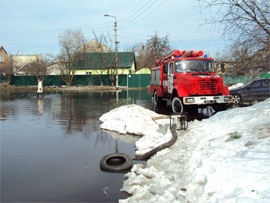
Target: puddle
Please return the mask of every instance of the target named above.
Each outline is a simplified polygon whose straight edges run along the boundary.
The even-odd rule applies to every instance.
[[[116,133],[107,132],[99,129],[100,122],[98,119],[101,115],[120,105],[136,103],[150,109],[152,105],[151,95],[148,92],[140,90],[128,91],[130,92],[123,91],[119,93],[117,102],[113,92],[72,92],[54,93],[46,94],[43,100],[36,99],[35,93],[19,92],[0,95],[1,159],[1,201],[8,202],[115,202],[122,198],[126,198],[127,194],[120,192],[124,178],[122,173],[106,173],[100,170],[99,165],[100,159],[105,155],[116,152],[128,154],[129,156],[134,157],[134,143],[137,138],[133,136],[120,136]]]

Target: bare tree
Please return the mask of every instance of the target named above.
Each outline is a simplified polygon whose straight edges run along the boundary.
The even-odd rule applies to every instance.
[[[97,74],[101,85],[104,83],[102,75],[106,72],[112,86],[114,85],[114,76],[116,73],[115,69],[112,68],[112,61],[110,61],[110,55],[108,54],[105,55],[104,53],[113,53],[111,46],[112,46],[112,40],[110,36],[108,34],[107,37],[103,34],[100,34],[98,37],[96,33],[93,33],[94,37],[97,42],[97,47],[98,49],[96,53],[97,53],[99,60],[99,62],[102,67],[99,67],[102,69],[97,70]],[[107,65],[110,64],[109,66]]]
[[[66,83],[67,86],[71,86],[74,79],[75,72],[77,68],[77,64],[75,63],[79,61],[80,60],[75,60],[75,58],[80,48],[85,44],[86,40],[83,34],[80,30],[76,30],[68,29],[63,34],[59,36],[59,43],[61,50],[60,54],[58,56],[58,60],[61,65],[61,76],[62,80]]]
[[[155,60],[168,54],[171,50],[169,43],[168,37],[167,35],[164,37],[160,37],[159,38],[158,33],[156,33],[150,37],[145,44],[143,44],[139,45],[139,48],[137,48],[137,57],[136,61],[139,68],[144,67],[149,67],[149,68],[155,65]]]
[[[114,87],[114,85],[116,81],[116,68],[120,62],[119,56],[118,59],[118,64],[116,64],[116,62],[115,53],[111,47],[112,47],[113,41],[109,34],[106,37],[103,33],[99,36],[98,36],[94,33],[95,38],[98,42],[100,46],[100,51],[98,52],[100,65],[104,68],[105,68],[107,75],[108,78],[112,87]],[[118,78],[120,74],[121,76],[121,74],[118,68]],[[104,48],[105,46],[105,50]]]
[[[158,33],[155,33],[151,38],[147,40],[147,45],[146,43],[147,48],[149,51],[151,56],[155,58],[156,59],[158,59],[163,56],[167,54],[171,51],[169,44],[168,35],[167,35],[164,37],[160,37],[159,38]]]
[[[47,57],[48,58],[37,58],[37,60],[30,63],[25,66],[27,67],[24,67],[24,72],[28,75],[33,75],[40,79],[43,82],[48,74],[50,74],[50,70],[48,70],[48,66],[49,68],[52,64],[53,65],[57,63],[53,61]]]
[[[269,0],[198,0],[202,3],[204,12],[212,13],[210,17],[210,23],[224,24],[224,33],[231,37],[232,39],[236,39],[241,42],[243,41],[250,40],[254,41],[254,45],[262,44],[267,46],[269,42],[270,30],[270,4]]]
[[[270,60],[266,57],[269,57],[269,53],[270,52],[265,49],[261,49],[257,51],[251,51],[248,45],[246,46],[245,47],[245,43],[241,43],[241,45],[235,43],[233,47],[231,49],[231,58],[234,63],[235,61],[233,70],[231,70],[231,74],[235,76],[238,75],[245,75],[254,76],[254,77],[261,73],[261,72],[270,71],[270,66],[267,65],[267,61]]]
[[[6,62],[4,66],[0,68],[0,76],[2,76],[6,77],[8,81],[7,82],[9,86],[11,79],[14,74],[14,68],[13,61],[11,57],[9,57],[7,64]]]
[[[111,47],[112,47],[113,42],[112,38],[108,35],[100,34],[99,36],[94,33],[93,33],[96,43],[96,49],[95,54],[97,55],[96,60],[90,61],[90,64],[95,65],[93,66],[99,67],[99,71],[97,68],[98,77],[100,81],[101,84],[103,84],[103,79],[102,75],[106,72],[107,76],[112,87],[114,87],[114,85],[116,81],[116,68],[117,64],[123,64],[124,60],[124,59],[120,57],[121,53],[118,53],[118,60],[116,65],[116,62],[115,53]],[[118,67],[118,77],[121,78],[119,76],[123,75],[124,71],[121,67]],[[128,64],[132,61],[126,61],[125,60],[126,64]]]
[[[255,74],[261,71],[270,69],[270,0],[198,0],[203,6],[203,12],[211,13],[209,22],[224,26],[224,36],[233,42],[232,43],[231,57],[239,62],[236,67],[241,70],[235,72],[244,73]],[[259,64],[255,63],[259,61]]]

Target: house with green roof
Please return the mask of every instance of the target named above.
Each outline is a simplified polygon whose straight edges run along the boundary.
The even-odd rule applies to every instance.
[[[107,75],[109,71],[115,71],[116,63],[116,61],[115,52],[106,52],[104,53],[95,52],[91,53],[78,53],[74,60],[75,75]],[[133,52],[119,52],[117,53],[118,63],[117,61],[118,73],[119,75],[124,74],[130,74],[135,72],[136,70],[135,53]]]

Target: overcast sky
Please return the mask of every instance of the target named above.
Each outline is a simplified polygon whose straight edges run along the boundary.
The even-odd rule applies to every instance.
[[[201,14],[201,10],[199,4],[196,0],[135,0],[133,1],[123,0],[26,0],[1,0],[0,25],[0,45],[4,47],[9,54],[23,53],[24,54],[56,54],[60,51],[58,41],[59,35],[69,28],[82,30],[88,40],[94,39],[93,35],[93,31],[99,35],[100,33],[109,34],[114,38],[113,26],[114,22],[114,18],[108,17],[104,17],[105,14],[116,16],[118,25],[118,38],[120,51],[131,47],[136,44],[144,42],[152,35],[157,32],[159,36],[164,37],[167,33],[171,45],[173,49],[188,50],[201,50],[213,56],[217,50],[222,51],[225,45],[225,42],[218,31],[211,25],[204,25],[204,18]]]

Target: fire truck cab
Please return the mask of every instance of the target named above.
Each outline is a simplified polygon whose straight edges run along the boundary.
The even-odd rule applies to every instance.
[[[171,104],[173,112],[181,113],[195,107],[202,107],[211,106],[216,110],[223,108],[231,102],[232,98],[229,94],[228,88],[223,85],[223,78],[215,74],[214,64],[214,60],[203,55],[203,51],[185,51],[175,50],[167,56],[156,61],[156,67],[151,67],[151,78],[150,91],[153,97],[154,105],[157,106],[169,100]]]

